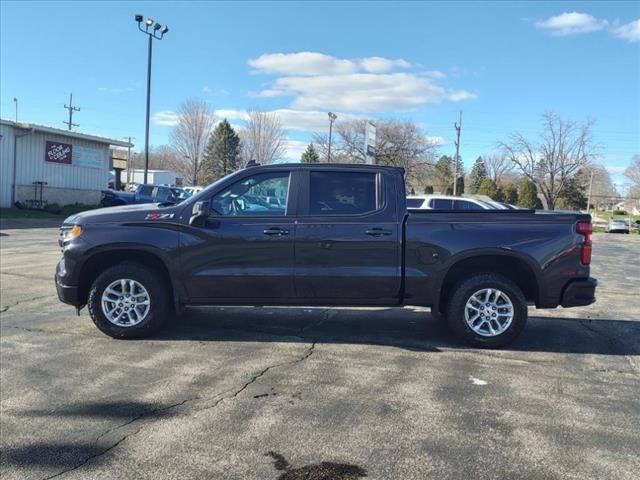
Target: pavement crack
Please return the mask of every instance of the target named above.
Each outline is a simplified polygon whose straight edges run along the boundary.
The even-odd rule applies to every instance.
[[[49,294],[47,295],[43,295],[17,301],[12,304],[8,305],[2,306],[2,309],[0,309],[0,313],[2,313],[8,311],[9,309],[26,302],[34,301],[45,298],[49,298],[53,296]]]
[[[217,407],[222,401],[239,396],[244,391],[251,385],[261,378],[271,370],[281,367],[295,365],[303,362],[313,355],[317,342],[314,340],[304,353],[304,354],[293,360],[268,366],[253,376],[238,389],[227,395],[219,397],[220,394],[214,396],[219,398],[211,405],[196,409],[196,413]],[[93,442],[95,444],[99,443],[101,439],[118,430],[161,413],[181,406],[194,401],[205,399],[196,395],[172,404],[144,411],[123,423],[109,429],[100,434]],[[50,476],[44,478],[41,480],[50,480],[78,469],[82,467],[92,460],[102,456],[115,448],[127,439],[138,434],[145,427],[142,425],[130,433],[125,434],[115,442],[110,445],[99,452],[85,458],[76,465]]]

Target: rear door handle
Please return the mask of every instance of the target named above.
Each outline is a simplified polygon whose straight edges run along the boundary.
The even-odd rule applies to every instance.
[[[270,228],[266,229],[262,232],[266,235],[277,236],[289,235],[289,231],[280,227],[272,227]]]
[[[387,229],[379,228],[375,227],[377,228],[372,228],[365,231],[365,234],[371,236],[387,236],[392,235],[392,231]]]

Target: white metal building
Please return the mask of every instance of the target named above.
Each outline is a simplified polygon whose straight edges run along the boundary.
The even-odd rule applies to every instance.
[[[182,175],[174,171],[168,170],[154,170],[148,169],[147,183],[152,184],[161,185],[182,186],[183,182]],[[144,169],[132,169],[131,171],[129,183],[140,184],[144,183]]]
[[[124,141],[101,137],[40,125],[18,122],[2,119],[0,123],[0,207],[8,207],[19,201],[23,203],[34,199],[35,191],[34,182],[47,182],[42,188],[42,200],[61,205],[77,203],[96,205],[100,200],[100,191],[107,188],[111,167],[110,146],[130,147],[134,145]]]

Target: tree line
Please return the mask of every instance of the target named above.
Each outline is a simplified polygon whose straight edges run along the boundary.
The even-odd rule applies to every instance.
[[[407,191],[415,194],[426,193],[453,194],[454,171],[458,170],[456,192],[483,195],[498,201],[529,208],[558,208],[578,210],[586,208],[589,186],[591,190],[592,205],[596,207],[619,196],[606,169],[594,162],[598,157],[598,147],[592,136],[593,121],[577,122],[566,119],[555,113],[546,113],[541,116],[541,132],[532,138],[516,132],[496,144],[496,151],[477,158],[469,172],[465,172],[461,157],[456,169],[452,155],[438,155],[440,143],[426,134],[419,125],[412,121],[388,119],[375,121],[377,131],[374,158],[376,164],[403,167],[406,173]],[[188,100],[181,105],[170,138],[170,145],[153,149],[150,154],[150,168],[175,170],[183,174],[186,184],[206,185],[242,167],[251,160],[268,165],[286,155],[287,135],[277,114],[254,109],[247,111],[244,125],[237,130],[225,119],[217,122],[208,104],[201,100]],[[365,163],[364,138],[367,118],[337,122],[331,142],[331,161],[339,163]],[[316,133],[300,159],[301,163],[328,162],[329,139],[326,133]],[[635,188],[640,189],[640,159],[636,157],[626,173],[631,180],[635,179]],[[142,166],[139,156],[135,166]]]

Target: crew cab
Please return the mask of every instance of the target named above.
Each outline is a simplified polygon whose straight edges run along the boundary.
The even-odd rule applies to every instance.
[[[189,193],[181,188],[164,185],[143,184],[139,184],[133,192],[128,192],[113,190],[103,190],[101,193],[101,199],[100,204],[103,207],[116,206],[139,203],[139,204],[161,202],[177,203],[189,197]]]
[[[539,308],[572,307],[594,303],[596,280],[590,277],[591,243],[591,217],[585,214],[542,212],[526,210],[422,210],[406,209],[404,172],[401,168],[367,165],[323,164],[278,164],[249,167],[231,174],[177,205],[134,205],[90,211],[69,217],[62,225],[59,242],[64,253],[54,276],[59,299],[80,309],[86,305],[98,329],[115,338],[141,337],[155,332],[173,313],[191,305],[393,306],[414,305],[428,307],[466,341],[476,346],[497,347],[511,343],[525,327],[529,304]]]

